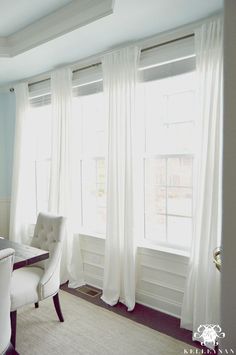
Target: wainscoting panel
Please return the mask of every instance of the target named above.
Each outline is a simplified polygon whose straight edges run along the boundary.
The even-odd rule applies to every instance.
[[[177,255],[172,253],[155,250],[148,248],[138,247],[137,264],[137,287],[136,296],[137,302],[171,315],[180,317],[185,282],[187,273],[188,259],[186,256]],[[85,280],[87,284],[101,289],[103,284],[104,266],[105,240],[101,238],[93,237],[85,235],[80,235],[80,242],[83,261]],[[9,223],[10,199],[0,199],[0,235],[7,237],[9,233]]]
[[[0,199],[0,236],[7,237],[9,236],[9,226],[10,208],[10,200],[8,199]]]
[[[90,285],[98,288],[102,289],[103,283],[104,263],[105,241],[104,239],[82,235],[80,235],[80,239],[81,251],[83,260],[84,272],[85,282]]]
[[[137,271],[138,275],[137,280],[137,302],[146,305],[163,312],[178,317],[180,317],[187,271],[188,263],[188,257],[171,253],[140,247],[138,250],[138,256]]]
[[[141,304],[157,310],[175,317],[180,318],[181,310],[181,303],[176,302],[172,299],[171,301],[166,298],[150,293],[146,292],[142,290],[137,290],[136,293],[136,301]]]
[[[171,271],[166,271],[163,269],[158,269],[154,267],[145,265],[141,263],[141,266],[139,270],[139,274],[138,279],[140,278],[144,280],[148,281],[152,283],[155,282],[160,285],[164,285],[167,287],[180,290],[183,290],[184,287],[185,277],[181,275],[181,276],[176,274],[174,269],[173,273],[169,272]]]
[[[139,247],[138,249],[137,262],[137,287],[136,296],[137,302],[171,315],[180,317],[185,283],[188,264],[188,257],[166,252]],[[85,279],[86,283],[98,288],[102,288],[103,281],[104,265],[105,239],[81,235],[81,248],[84,266]]]
[[[137,289],[146,293],[154,295],[158,295],[163,298],[166,299],[171,300],[169,301],[174,300],[179,303],[182,303],[183,297],[183,291],[176,288],[175,289],[172,287],[165,284],[158,283],[155,281],[151,281],[143,280],[139,278]]]
[[[141,260],[142,264],[148,266],[153,267],[157,269],[163,269],[168,272],[173,273],[171,274],[176,273],[176,275],[181,275],[185,277],[187,271],[188,263],[188,259],[187,257],[159,251],[150,249],[140,248],[139,249],[139,255],[141,256]]]

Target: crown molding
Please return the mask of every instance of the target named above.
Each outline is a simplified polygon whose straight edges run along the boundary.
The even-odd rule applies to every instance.
[[[74,0],[67,5],[40,19],[28,26],[7,37],[0,37],[0,57],[13,57],[17,55],[49,41],[72,31],[113,13],[114,0]]]

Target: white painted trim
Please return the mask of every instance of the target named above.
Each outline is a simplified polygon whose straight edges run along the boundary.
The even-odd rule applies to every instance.
[[[96,264],[97,263],[83,261],[83,264],[86,265],[92,266],[92,267],[104,270],[104,266]]]
[[[143,278],[141,278],[140,277],[139,282],[143,282],[148,284],[152,284],[159,287],[166,289],[168,289],[172,291],[181,293],[182,295],[184,292],[184,288],[182,289],[178,288],[175,286],[171,286],[167,284],[157,281]]]
[[[182,305],[178,302],[164,298],[160,296],[158,296],[143,290],[137,289],[136,292],[136,303],[140,304],[159,311],[164,313],[175,317],[180,318],[181,310]],[[85,282],[90,285],[94,287],[98,288],[102,290],[103,280],[102,278],[96,275],[97,276],[87,273],[85,273]]]
[[[81,250],[89,254],[93,254],[98,255],[104,257],[105,255],[105,253],[100,252],[87,249],[88,248],[84,248],[82,245]]]
[[[82,247],[81,246],[81,250],[86,253],[91,254],[100,255],[98,256],[103,256],[104,258],[105,254],[104,253],[97,251],[96,251],[85,249]]]
[[[173,254],[180,257],[189,258],[189,256],[190,252],[182,250],[175,248],[173,248],[166,246],[159,245],[155,243],[146,242],[146,240],[142,241],[139,241],[138,243],[138,247],[140,250],[145,249],[149,249],[158,251],[159,253],[163,253],[163,256],[165,253],[169,254]]]
[[[9,227],[10,209],[10,199],[8,198],[0,198],[0,236],[7,237],[8,237],[9,233]]]
[[[165,260],[172,259],[170,260],[184,265],[188,265],[189,261],[189,257],[183,256],[175,253],[173,250],[169,251],[163,251],[161,248],[159,251],[158,247],[152,248],[151,245],[147,247],[138,248],[138,254],[140,255],[144,255],[150,257],[155,257],[161,260]]]
[[[103,278],[102,278],[97,275],[93,275],[89,273],[85,272],[84,271],[84,275],[85,283],[97,288],[100,288],[101,290],[103,283]]]
[[[160,296],[157,296],[145,291],[141,290],[137,290],[136,293],[136,302],[140,304],[144,305],[148,307],[170,315],[175,317],[180,318],[181,310],[182,305],[180,303],[168,300],[167,299]]]
[[[141,262],[141,267],[144,267],[145,268],[154,270],[159,271],[173,275],[178,277],[186,279],[186,275],[184,274],[176,273],[178,272],[174,271],[167,270],[163,268],[154,266],[155,265],[149,265],[142,263]]]
[[[90,231],[87,231],[82,229],[79,231],[79,235],[87,237],[93,237],[99,239],[105,240],[106,239],[105,235],[98,233]],[[73,86],[74,88],[74,85]]]
[[[13,57],[48,41],[56,38],[99,19],[113,13],[113,0],[74,0],[56,11],[38,20],[26,27],[9,36],[0,38],[0,57],[4,56]]]

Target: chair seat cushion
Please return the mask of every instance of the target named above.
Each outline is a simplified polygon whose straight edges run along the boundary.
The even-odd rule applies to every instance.
[[[11,291],[11,311],[14,311],[21,307],[25,305],[30,304],[36,303],[39,299],[38,292],[38,285],[41,278],[44,272],[44,270],[38,267],[24,267],[14,271],[12,274]]]

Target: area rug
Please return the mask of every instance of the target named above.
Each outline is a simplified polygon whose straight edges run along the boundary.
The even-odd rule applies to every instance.
[[[64,324],[59,322],[56,315],[53,304],[52,299],[48,299],[41,302],[38,309],[35,309],[33,305],[24,308],[18,311],[17,338],[16,348],[20,355],[55,355],[71,355],[154,355],[181,355],[190,351],[190,346],[173,338],[102,308],[92,304],[80,298],[63,291],[60,291],[61,306],[65,320]]]

